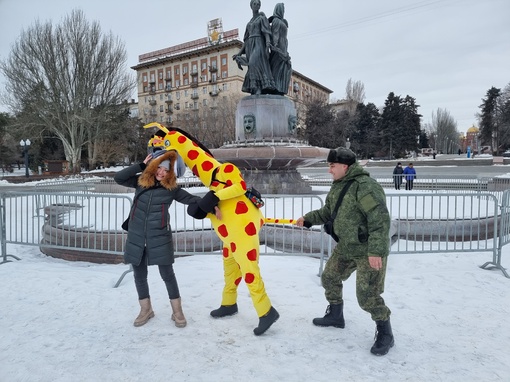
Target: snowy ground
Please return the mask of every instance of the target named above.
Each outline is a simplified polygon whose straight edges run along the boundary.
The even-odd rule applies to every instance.
[[[268,294],[282,318],[262,336],[256,338],[252,331],[258,321],[245,285],[240,285],[239,314],[225,319],[213,320],[208,313],[219,306],[223,281],[221,255],[193,256],[177,259],[175,266],[188,325],[185,329],[176,328],[170,318],[171,311],[164,286],[155,267],[149,269],[149,282],[156,316],[144,327],[134,328],[132,323],[139,310],[132,275],[128,275],[117,289],[113,287],[127,266],[69,262],[44,256],[35,246],[7,245],[8,253],[23,259],[0,265],[1,298],[0,303],[0,382],[137,381],[238,381],[257,382],[276,381],[502,381],[510,381],[510,281],[499,271],[482,270],[478,266],[491,259],[487,253],[390,255],[384,298],[393,313],[391,317],[396,344],[386,357],[375,357],[368,352],[373,343],[375,324],[357,305],[353,277],[344,284],[346,329],[314,327],[310,320],[324,314],[326,303],[318,276],[319,260],[306,257],[263,256],[260,262]],[[510,245],[503,248],[503,266],[510,262]]]
[[[176,328],[170,318],[171,312],[163,284],[155,267],[150,267],[149,280],[155,315],[144,327],[134,328],[132,322],[139,311],[131,273],[116,290],[114,285],[127,266],[68,262],[44,256],[34,247],[8,245],[8,252],[23,259],[0,265],[2,296],[0,300],[0,382],[37,381],[278,381],[510,381],[510,305],[510,281],[499,271],[482,270],[478,266],[487,260],[487,254],[413,255],[390,255],[384,298],[391,309],[396,346],[385,357],[377,357],[370,354],[375,327],[369,316],[357,306],[353,277],[344,285],[346,329],[314,327],[311,322],[314,317],[323,315],[326,303],[317,273],[319,266],[318,260],[306,257],[263,256],[260,262],[268,294],[282,317],[263,336],[255,337],[252,332],[258,321],[245,285],[240,285],[239,314],[225,319],[211,319],[209,311],[219,306],[222,286],[222,261],[220,256],[193,256],[177,259],[175,266],[188,325],[185,329]]]

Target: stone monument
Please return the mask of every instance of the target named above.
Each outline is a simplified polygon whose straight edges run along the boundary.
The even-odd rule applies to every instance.
[[[329,151],[328,149],[309,146],[306,142],[296,139],[296,130],[298,118],[293,101],[285,96],[288,91],[292,70],[290,57],[287,51],[287,34],[288,24],[284,17],[284,3],[276,4],[273,16],[267,19],[264,13],[260,11],[260,0],[251,0],[250,5],[254,16],[247,24],[242,47],[233,58],[242,70],[244,66],[248,67],[243,84],[242,91],[251,94],[240,100],[236,112],[236,139],[211,152],[219,160],[231,162],[243,170],[243,175],[247,184],[253,186],[263,193],[280,194],[290,193],[295,194],[311,193],[311,188],[302,178],[297,170],[297,166],[307,166],[325,159]]]

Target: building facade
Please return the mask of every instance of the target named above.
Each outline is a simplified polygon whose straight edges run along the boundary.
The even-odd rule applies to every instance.
[[[246,69],[240,69],[232,58],[242,46],[237,29],[223,32],[217,18],[215,28],[211,29],[208,37],[187,42],[164,49],[139,55],[139,64],[131,68],[137,72],[138,96],[138,117],[143,123],[158,122],[167,126],[173,125],[184,128],[213,147],[217,147],[221,142],[233,139],[235,130],[235,108],[239,100],[248,94],[241,91]],[[299,118],[304,118],[303,108],[309,97],[321,99],[328,103],[332,91],[298,72],[293,70],[287,96],[294,101]],[[205,130],[215,130],[215,135],[204,138]]]

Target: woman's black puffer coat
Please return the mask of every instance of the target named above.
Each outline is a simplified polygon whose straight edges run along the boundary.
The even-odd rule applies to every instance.
[[[174,165],[177,155],[174,151],[169,151],[163,155],[152,160],[146,165],[142,163],[133,165],[120,171],[115,175],[114,179],[118,184],[136,188],[135,195],[140,195],[135,201],[130,212],[130,219],[124,255],[124,261],[128,264],[139,265],[145,249],[147,255],[146,257],[148,265],[168,265],[174,263],[174,253],[169,208],[174,200],[186,204],[198,202],[201,197],[195,196],[180,188],[177,184],[174,170]],[[166,159],[170,160],[170,170],[165,178],[158,182],[155,177],[159,164]]]

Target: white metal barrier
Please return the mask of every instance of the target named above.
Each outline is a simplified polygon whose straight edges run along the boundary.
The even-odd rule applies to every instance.
[[[7,244],[18,244],[39,246],[44,253],[63,258],[92,261],[99,256],[103,262],[121,262],[126,234],[119,228],[129,212],[132,200],[129,196],[112,194],[36,192],[0,192],[0,238],[2,262],[9,262],[8,257],[17,258],[7,253]],[[404,192],[387,194],[387,204],[392,217],[391,234],[392,244],[390,253],[418,253],[485,252],[492,253],[492,260],[484,264],[483,268],[498,268],[509,278],[501,263],[501,248],[510,241],[510,194],[505,192],[500,210],[497,197],[490,193],[430,192]],[[333,245],[332,241],[318,226],[311,230],[281,225],[265,225],[260,233],[261,254],[314,256],[321,258],[319,275]],[[188,218],[185,205],[173,203],[170,209],[171,223],[174,233],[174,246],[176,255],[195,254],[221,254],[221,243],[210,226],[209,220],[196,220]],[[296,218],[311,210],[319,208],[324,204],[322,198],[314,195],[266,195],[263,212],[266,217],[281,218]]]

